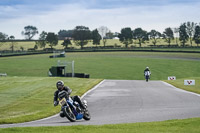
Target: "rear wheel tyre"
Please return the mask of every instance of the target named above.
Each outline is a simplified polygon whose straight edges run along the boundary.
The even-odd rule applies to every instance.
[[[88,110],[86,108],[85,112],[84,110],[83,119],[88,120],[92,119],[91,118],[91,116]]]
[[[64,112],[65,116],[72,122],[75,122],[76,120],[76,118],[72,111],[70,107],[66,108],[65,107]]]
[[[148,82],[149,78],[150,77],[146,76],[146,82]]]

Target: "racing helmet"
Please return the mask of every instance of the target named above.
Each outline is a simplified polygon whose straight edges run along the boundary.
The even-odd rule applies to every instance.
[[[56,83],[56,86],[59,91],[60,90],[64,87],[64,82],[60,80]]]

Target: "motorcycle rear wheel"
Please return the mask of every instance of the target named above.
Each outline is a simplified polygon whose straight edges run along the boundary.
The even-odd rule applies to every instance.
[[[146,78],[146,82],[148,82],[149,78],[149,76],[144,77]]]

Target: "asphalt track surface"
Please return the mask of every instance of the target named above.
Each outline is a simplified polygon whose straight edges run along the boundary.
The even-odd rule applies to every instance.
[[[127,123],[144,122],[161,121],[173,119],[183,119],[187,118],[200,117],[200,95],[182,90],[174,87],[164,82],[160,81],[153,81],[147,82],[139,80],[104,80],[98,85],[85,95],[83,98],[88,101],[88,108],[92,117],[91,121],[79,120],[75,122],[71,122],[66,118],[61,118],[57,115],[51,117],[36,121],[16,124],[8,124],[0,125],[0,128],[15,127],[48,126],[59,126],[82,125],[97,125],[110,124]]]

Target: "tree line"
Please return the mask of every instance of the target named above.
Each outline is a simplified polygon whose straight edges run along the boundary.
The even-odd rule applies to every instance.
[[[170,46],[172,42],[172,40],[176,39],[176,44],[178,45],[179,41],[182,47],[185,47],[187,41],[188,42],[189,40],[191,47],[194,40],[198,47],[200,43],[200,24],[199,24],[192,22],[184,22],[186,23],[182,23],[179,27],[175,28],[171,28],[169,27],[165,29],[162,33],[153,29],[149,32],[146,31],[141,28],[135,28],[133,31],[130,27],[122,28],[120,33],[112,33],[106,26],[102,26],[96,29],[91,31],[88,27],[84,26],[77,26],[72,30],[61,30],[56,34],[52,32],[46,33],[48,32],[42,31],[40,35],[37,28],[34,26],[25,26],[23,31],[21,33],[27,40],[31,40],[37,33],[38,35],[39,33],[39,39],[36,43],[35,48],[36,50],[39,45],[39,47],[44,48],[48,45],[52,48],[58,44],[58,40],[64,40],[62,44],[65,48],[72,44],[71,40],[72,41],[77,45],[81,47],[81,49],[86,45],[87,45],[89,41],[92,41],[95,46],[100,45],[100,41],[102,40],[105,48],[107,40],[107,39],[111,39],[115,37],[119,38],[120,42],[124,44],[126,48],[131,44],[135,43],[139,45],[139,47],[142,47],[142,43],[143,44],[147,41],[152,40],[153,45],[156,46],[156,43],[157,45],[159,39],[164,39],[168,44]],[[11,48],[13,51],[14,45],[14,41],[11,40],[15,40],[15,36],[9,36],[4,33],[0,32],[0,38],[1,42],[4,41],[8,40],[12,42]],[[1,43],[0,46],[2,45]]]

